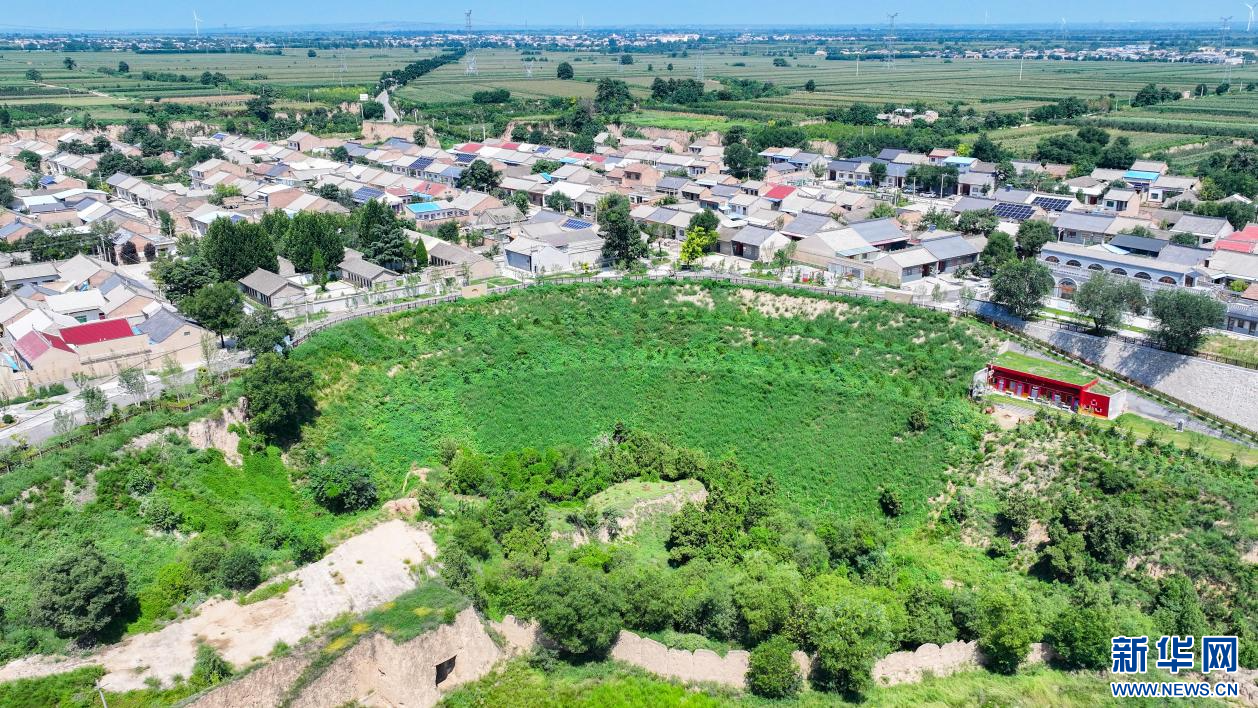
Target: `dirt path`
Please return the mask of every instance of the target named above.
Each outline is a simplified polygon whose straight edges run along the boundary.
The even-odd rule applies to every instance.
[[[137,635],[85,657],[67,658],[39,656],[20,659],[0,668],[0,682],[63,672],[95,663],[108,671],[98,684],[107,691],[141,690],[150,677],[169,685],[175,675],[190,676],[197,645],[203,641],[215,647],[227,661],[239,668],[269,654],[279,640],[293,646],[313,628],[345,612],[362,613],[415,587],[417,581],[411,569],[438,552],[429,534],[397,519],[379,525],[342,543],[322,560],[271,580],[276,583],[291,578],[296,582],[283,595],[242,607],[234,600],[213,599],[201,605],[194,616],[172,624],[156,632]]]

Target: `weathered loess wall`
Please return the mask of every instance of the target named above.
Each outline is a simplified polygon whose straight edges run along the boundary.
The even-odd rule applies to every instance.
[[[453,624],[442,626],[402,644],[396,644],[387,637],[377,634],[362,640],[335,662],[303,691],[293,704],[297,708],[329,708],[349,704],[372,706],[432,706],[438,702],[445,691],[485,675],[501,656],[501,652],[486,632],[475,610],[469,608],[460,613]],[[456,658],[454,670],[440,685],[436,684],[436,665],[451,658]]]
[[[876,663],[873,672],[874,681],[880,685],[893,685],[919,682],[928,674],[941,677],[964,671],[978,669],[984,664],[984,658],[976,643],[956,641],[943,645],[925,644],[912,651],[903,651],[890,654]],[[1023,666],[1045,663],[1051,649],[1045,644],[1035,642]]]
[[[442,626],[399,645],[380,633],[365,637],[301,690],[290,703],[296,708],[330,708],[343,705],[428,707],[437,704],[445,692],[457,686],[484,676],[502,655],[472,608],[460,612],[452,624]],[[286,657],[199,697],[189,704],[191,708],[264,708],[278,706],[314,656],[313,652],[306,655]],[[438,686],[436,682],[436,666],[452,657],[456,659],[453,672]]]

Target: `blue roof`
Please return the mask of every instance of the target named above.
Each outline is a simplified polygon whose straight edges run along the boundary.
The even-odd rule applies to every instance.
[[[12,371],[16,372],[20,369],[17,363],[8,353],[0,353],[0,357],[2,357],[4,364],[8,366]]]
[[[969,165],[977,161],[976,158],[960,156],[951,156],[944,159],[944,163],[961,164]]]
[[[54,183],[56,180],[55,178],[49,175],[44,175],[39,180],[39,184],[46,186]]]
[[[417,214],[435,212],[443,209],[442,205],[435,202],[423,202],[419,203],[414,203],[406,205],[406,208],[413,213]]]
[[[1130,170],[1125,173],[1124,177],[1127,179],[1132,179],[1144,181],[1155,181],[1159,176],[1158,172],[1148,171]]]
[[[222,140],[229,136],[228,134],[221,132],[213,134],[212,138],[216,140]]]

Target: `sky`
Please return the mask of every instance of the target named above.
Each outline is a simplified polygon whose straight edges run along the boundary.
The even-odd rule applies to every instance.
[[[1235,15],[1233,26],[1243,30],[1248,10],[1240,0],[1200,0],[1188,3],[1177,0],[1057,0],[1049,3],[1043,0],[880,0],[865,2],[776,0],[639,0],[595,3],[588,0],[468,0],[438,3],[409,0],[212,0],[122,0],[108,3],[97,0],[3,0],[0,15],[0,32],[70,29],[113,31],[149,29],[191,30],[193,9],[202,16],[202,29],[360,23],[403,22],[440,29],[462,25],[464,9],[472,9],[474,26],[576,27],[583,17],[587,27],[642,25],[684,26],[689,25],[847,25],[885,23],[887,13],[899,11],[899,24],[962,24],[1059,23],[1062,17],[1079,26],[1139,22],[1218,22],[1221,15]]]

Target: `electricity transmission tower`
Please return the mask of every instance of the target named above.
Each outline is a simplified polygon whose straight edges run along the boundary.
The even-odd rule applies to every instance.
[[[466,60],[465,75],[478,75],[478,71],[472,35],[472,10],[465,10],[465,33],[467,36],[468,55]]]
[[[895,34],[895,21],[899,14],[899,11],[894,13],[888,13],[889,27],[887,35],[884,37],[886,58],[888,69],[894,70],[895,66],[895,58],[893,48],[893,43],[896,39]]]
[[[1232,67],[1227,54],[1230,31],[1230,24],[1232,16],[1221,17],[1221,39],[1219,51],[1225,67],[1225,72],[1224,83],[1230,85],[1232,76],[1231,77]]]

